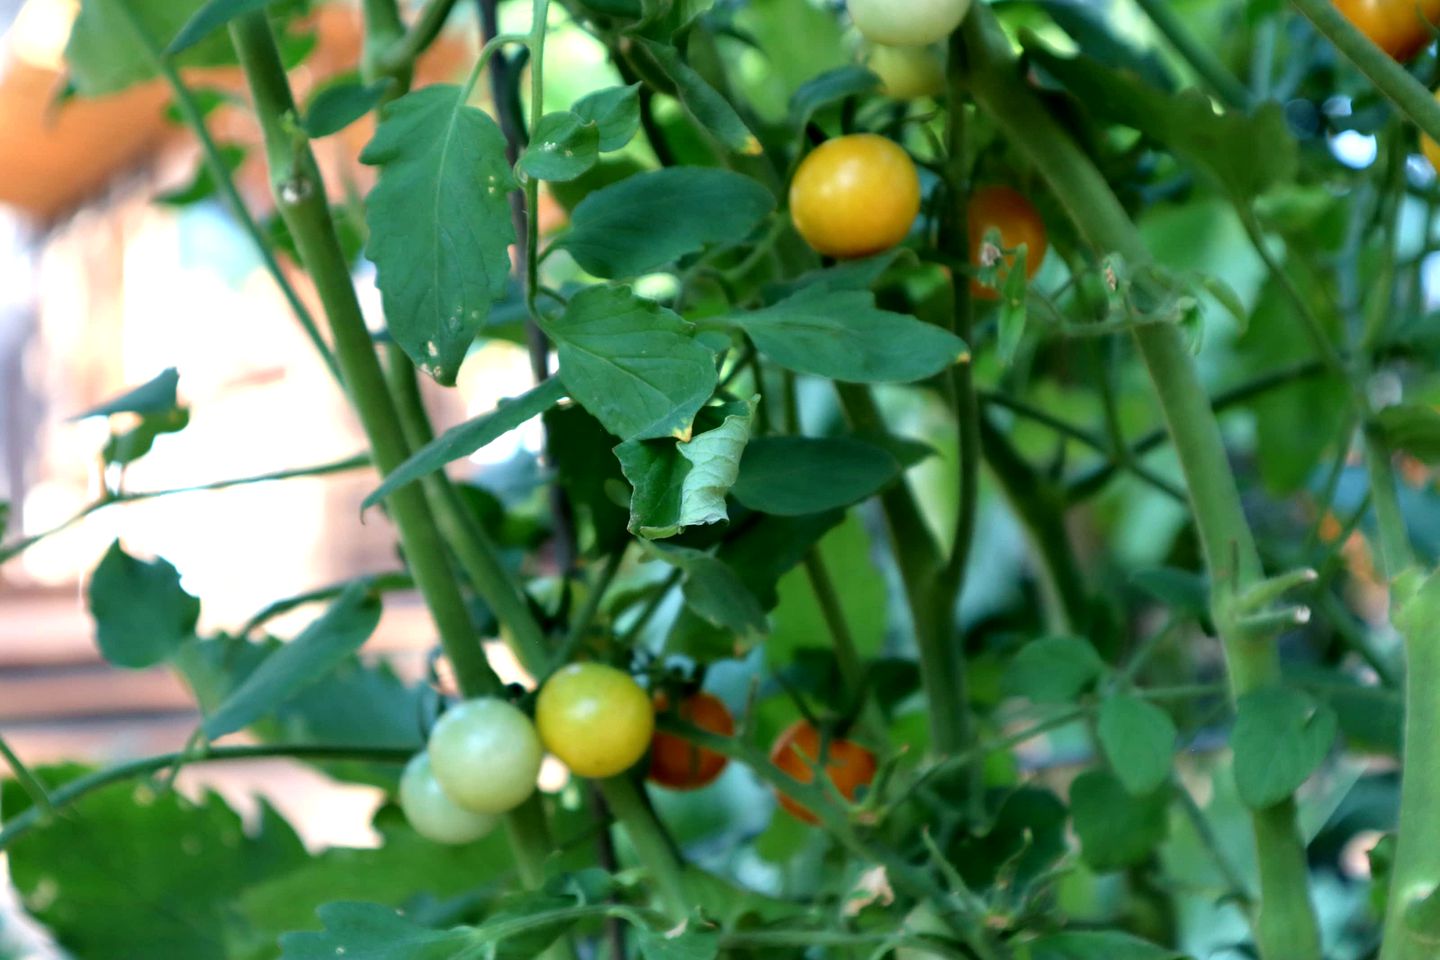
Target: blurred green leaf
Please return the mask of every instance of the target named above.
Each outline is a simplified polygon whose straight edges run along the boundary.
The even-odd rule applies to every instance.
[[[1283,687],[1269,687],[1246,694],[1238,700],[1236,724],[1231,738],[1236,786],[1242,800],[1253,809],[1264,809],[1289,798],[1322,763],[1334,742],[1337,730],[1337,719],[1333,710],[1300,691]]]
[[[185,206],[208,199],[216,195],[218,187],[209,165],[203,161],[198,164],[191,182],[185,186],[156,196],[155,202],[171,206]],[[223,144],[218,149],[223,164],[232,174],[241,166],[247,155],[247,150],[242,146]]]
[[[1165,840],[1168,832],[1168,810],[1170,790],[1161,789],[1145,797],[1134,797],[1109,770],[1095,769],[1083,773],[1072,783],[1070,793],[1071,813],[1085,861],[1097,871],[1108,872],[1142,862]]]
[[[1097,728],[1102,747],[1113,772],[1129,793],[1140,798],[1152,794],[1169,778],[1178,734],[1170,716],[1158,707],[1138,697],[1126,694],[1117,694],[1106,698],[1100,707]]]
[[[380,104],[393,81],[386,79],[367,84],[354,80],[327,83],[310,98],[304,113],[303,125],[307,134],[313,139],[323,138],[337,133],[363,117]]]
[[[174,56],[195,46],[218,31],[230,21],[246,14],[264,10],[273,0],[208,0],[193,15],[169,44],[165,51],[168,56]]]
[[[1184,955],[1120,932],[1112,931],[1094,931],[1053,934],[1039,938],[1024,946],[1023,960],[1184,960]]]
[[[328,903],[318,910],[326,929],[324,933],[289,933],[281,937],[281,960],[329,960],[346,955],[367,960],[455,960],[479,942],[470,929],[434,930],[413,923],[393,908],[367,903]]]
[[[1440,412],[1433,407],[1414,404],[1387,406],[1376,415],[1376,421],[1391,448],[1410,454],[1428,465],[1440,464]]]
[[[572,110],[578,116],[597,125],[599,132],[598,149],[602,152],[610,152],[622,149],[632,140],[640,126],[639,83],[628,86],[604,88],[587,95],[575,103]]]
[[[540,119],[534,139],[526,148],[519,159],[518,168],[520,172],[533,178],[550,181],[563,181],[576,179],[596,164],[599,156],[601,134],[597,123],[571,111],[546,114]]]
[[[69,418],[71,422],[97,416],[106,416],[122,413],[132,413],[143,415],[165,413],[177,408],[178,371],[174,368],[168,368],[151,380],[117,397]]]
[[[793,94],[790,101],[790,126],[802,130],[820,110],[847,99],[878,91],[881,79],[868,69],[858,65],[846,65],[831,69],[805,82]]]
[[[1026,643],[1013,658],[1004,675],[1004,687],[1008,693],[1027,697],[1037,703],[1064,703],[1072,701],[1104,673],[1105,665],[1092,645],[1085,639],[1067,636],[1042,637]]]
[[[99,97],[116,92],[158,76],[159,61],[151,55],[150,47],[161,48],[167,45],[205,4],[204,0],[86,0],[80,7],[65,52],[71,80],[77,93],[83,97]],[[228,36],[223,33],[213,33],[183,52],[176,60],[178,66],[214,66],[235,64],[235,55]],[[148,42],[137,36],[136,27],[142,31]]]
[[[107,661],[118,666],[134,669],[150,667],[172,656],[193,633],[200,611],[200,601],[180,587],[180,577],[174,566],[162,558],[147,562],[130,556],[116,539],[107,551],[91,578],[88,590],[89,609],[96,622],[98,648]]]
[[[763,151],[761,144],[731,103],[683,59],[676,47],[640,37],[638,42],[673,86],[680,101],[691,116],[729,150],[742,155],[757,156]]]
[[[756,438],[747,446],[733,493],[737,500],[754,510],[779,515],[797,515],[822,512],[856,503],[869,497],[900,477],[901,465],[884,449],[860,440],[846,437],[822,438],[776,436]]]

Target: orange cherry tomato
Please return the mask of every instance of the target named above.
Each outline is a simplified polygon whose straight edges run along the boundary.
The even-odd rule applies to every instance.
[[[789,197],[791,217],[800,235],[818,252],[838,258],[859,258],[881,253],[905,240],[920,210],[921,188],[915,164],[901,147],[889,139],[868,133],[833,138],[815,149],[801,163],[792,182]]]
[[[1433,37],[1429,24],[1440,24],[1440,0],[1333,0],[1336,9],[1375,44],[1397,61],[1406,62],[1430,44]]]
[[[814,776],[813,766],[820,758],[821,735],[809,721],[801,719],[782,732],[771,747],[770,760],[780,770],[801,783],[812,783]],[[836,738],[830,740],[824,769],[826,776],[845,798],[853,801],[860,788],[872,783],[877,771],[876,756],[866,748],[848,740]],[[782,793],[776,792],[781,806],[800,820],[813,824],[819,821],[810,810]]]
[[[728,757],[711,750],[695,746],[679,736],[659,731],[651,741],[649,779],[656,784],[675,790],[695,790],[714,782],[728,765]],[[733,716],[723,702],[709,693],[699,692],[682,701],[677,710],[680,719],[705,731],[728,737],[733,735],[735,728]],[[656,699],[656,713],[668,710],[668,699],[663,694]]]
[[[1027,277],[1033,277],[1040,267],[1048,249],[1047,232],[1038,211],[1023,195],[1011,188],[1003,186],[988,186],[972,193],[968,207],[968,230],[971,262],[978,266],[982,264],[983,247],[987,233],[992,230],[998,230],[1004,250],[1013,250],[1022,245],[1027,247],[1025,263]],[[972,295],[980,299],[995,300],[999,298],[999,291],[972,279],[971,287]],[[1007,263],[1014,263],[1014,256],[1006,256]]]

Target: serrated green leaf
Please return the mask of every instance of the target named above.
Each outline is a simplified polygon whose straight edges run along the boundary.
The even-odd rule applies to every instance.
[[[1130,794],[1141,797],[1151,794],[1169,778],[1177,739],[1177,731],[1169,715],[1153,704],[1130,694],[1117,694],[1107,698],[1100,707],[1097,728],[1101,745],[1115,775]]]
[[[306,133],[313,139],[323,138],[337,133],[363,117],[381,103],[392,81],[387,79],[368,84],[364,84],[357,81],[327,84],[311,97],[305,110],[303,123]]]
[[[380,167],[379,177],[367,201],[367,220],[371,232],[365,254],[374,262],[390,333],[415,363],[444,385],[453,385],[462,360],[493,306],[505,293],[511,265],[508,247],[515,241],[508,196],[515,182],[505,155],[505,139],[497,124],[486,113],[466,104],[462,87],[439,84],[424,87],[387,105],[376,133],[361,155],[362,162]]]
[[[559,376],[570,395],[621,440],[643,440],[664,437],[689,438],[696,413],[712,394],[718,381],[713,354],[694,339],[691,326],[673,312],[633,294],[629,287],[597,286],[575,295],[560,316],[547,320],[542,326],[556,345],[560,363]]]
[[[177,407],[178,371],[174,368],[168,368],[146,383],[134,388],[119,396],[69,418],[71,422],[97,416],[105,416],[121,413],[133,413],[143,415],[167,412]]]
[[[248,13],[264,10],[273,0],[208,0],[185,24],[166,49],[167,55],[174,56],[196,45],[232,20]]]
[[[722,409],[723,420],[713,429],[699,433],[686,443],[669,440],[630,441],[614,448],[624,473],[632,487],[630,531],[649,539],[669,538],[691,526],[718,523],[728,519],[725,497],[738,475],[740,460],[749,438],[755,403],[730,405]]]
[[[604,153],[622,149],[632,140],[639,128],[640,122],[639,91],[641,85],[637,83],[629,86],[604,88],[587,95],[573,105],[573,112],[583,119],[595,123],[599,130],[599,150]]]
[[[746,332],[758,348],[774,362],[790,370],[848,382],[912,382],[933,376],[970,357],[965,342],[946,330],[910,316],[879,310],[872,294],[866,291],[807,288],[772,306],[757,311],[734,314],[729,318]]]
[[[366,903],[341,902],[320,907],[319,914],[326,928],[324,933],[288,933],[280,938],[281,960],[333,960],[341,956],[362,960],[456,960],[463,950],[478,943],[470,929],[436,930],[415,924],[394,908]]]
[[[501,403],[494,411],[472,419],[454,427],[424,446],[384,478],[384,482],[367,496],[362,503],[362,511],[374,506],[395,491],[444,467],[449,463],[470,455],[550,409],[566,395],[564,385],[556,378],[550,378],[518,397]]]
[[[631,176],[587,195],[573,210],[571,231],[558,241],[586,271],[595,276],[613,279],[627,278],[649,273],[712,244],[741,242],[775,207],[775,197],[755,180],[730,171],[710,168],[674,167]]]
[[[719,932],[696,928],[692,921],[675,929],[660,931],[642,928],[637,932],[637,943],[643,960],[714,960],[719,956],[720,944]]]
[[[518,167],[521,172],[536,179],[561,182],[577,179],[596,164],[599,156],[600,132],[597,124],[575,113],[567,111],[547,114],[541,118],[534,138],[520,158]]]
[[[854,438],[817,438],[786,436],[758,437],[747,446],[733,493],[736,499],[751,509],[776,515],[799,515],[822,512],[851,505],[869,497],[896,480],[901,474],[901,465],[886,449]]]
[[[1162,789],[1142,798],[1131,795],[1116,777],[1107,770],[1095,769],[1083,773],[1072,783],[1070,793],[1071,812],[1076,833],[1080,838],[1083,858],[1094,869],[1101,872],[1113,871],[1144,861],[1165,839],[1168,833],[1168,809],[1170,790]]]
[[[1014,657],[1005,673],[1004,685],[1007,692],[1027,697],[1037,703],[1063,703],[1072,701],[1102,675],[1105,665],[1092,645],[1085,639],[1067,636],[1052,636],[1029,641]]]
[[[639,43],[674,86],[679,100],[692,117],[730,151],[743,155],[758,156],[764,151],[762,145],[728,100],[683,60],[676,47],[640,37]]]
[[[1235,727],[1231,738],[1236,786],[1242,802],[1253,809],[1264,809],[1288,799],[1322,763],[1334,742],[1337,730],[1337,719],[1333,710],[1300,691],[1283,687],[1270,687],[1251,692],[1238,699]]]
[[[367,640],[380,622],[381,603],[363,581],[348,588],[326,612],[292,640],[271,653],[203,722],[202,729],[208,739],[213,740],[246,727],[273,711],[306,687],[323,679]]]
[[[127,555],[118,539],[113,542],[93,574],[88,589],[89,609],[96,622],[98,648],[107,661],[118,666],[135,669],[153,666],[174,654],[193,633],[200,611],[200,601],[181,588],[179,575],[173,565],[161,558],[148,562]]]

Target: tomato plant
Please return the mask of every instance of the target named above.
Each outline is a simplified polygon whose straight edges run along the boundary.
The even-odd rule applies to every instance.
[[[787,776],[796,781],[808,784],[814,781],[817,767],[821,767],[827,780],[846,800],[854,800],[861,789],[869,786],[874,779],[877,769],[876,757],[871,751],[856,743],[840,737],[823,738],[821,732],[808,720],[802,719],[790,725],[777,737],[770,750],[770,761]],[[808,823],[818,823],[815,813],[781,791],[777,795],[781,806],[797,818]]]
[[[129,131],[140,105],[179,127],[105,159],[125,176],[84,187],[98,201],[33,231],[37,338],[2,401],[4,485],[39,480],[0,510],[0,565],[55,576],[54,544],[106,542],[75,571],[109,680],[136,670],[146,698],[169,698],[154,731],[105,730],[86,748],[173,741],[103,766],[29,763],[48,742],[5,727],[0,836],[13,903],[67,955],[87,960],[531,957],[624,960],[1190,960],[1433,960],[1440,937],[1440,542],[1437,174],[1440,115],[1428,3],[1009,3],[758,0],[360,0],[82,0],[55,83],[21,42],[31,115],[54,111],[64,140],[87,114]],[[266,458],[322,446],[301,412],[342,408],[364,450],[342,460],[274,465]],[[336,508],[321,535],[267,498],[302,478]],[[58,385],[43,437],[12,443],[10,401]],[[313,573],[248,615],[233,571]],[[157,230],[104,262],[84,230],[113,216]],[[245,818],[211,785],[226,763],[266,794]],[[151,377],[112,397],[88,396],[109,353]],[[227,415],[226,460],[258,465],[224,477],[195,437]],[[285,382],[285,417],[240,408],[259,380]],[[122,303],[69,289],[91,274],[125,278]],[[200,164],[188,186],[151,197],[191,157]],[[71,357],[59,325],[108,349]],[[185,311],[180,336],[136,307]],[[72,517],[53,517],[60,492],[89,490]],[[269,555],[325,564],[259,570]],[[230,353],[264,361],[231,376]],[[300,332],[261,344],[272,321]]]
[[[838,137],[819,146],[806,157],[795,174],[790,189],[790,210],[796,229],[817,252],[840,258],[861,258],[882,252],[901,242],[910,231],[920,207],[920,183],[914,164],[901,147],[887,139],[870,133]]]
[[[655,734],[650,747],[649,780],[672,790],[693,790],[709,785],[722,774],[729,761],[727,757],[712,750],[692,745],[681,736],[661,731]],[[674,709],[674,715],[681,721],[722,737],[732,737],[735,731],[734,718],[723,701],[709,693],[699,692],[682,699]],[[669,710],[669,699],[662,696],[657,701],[657,710],[663,714]]]
[[[536,701],[537,727],[547,749],[580,776],[596,778],[614,777],[635,765],[649,746],[654,729],[654,712],[650,697],[629,674],[603,664],[579,663],[564,667],[545,682]]]

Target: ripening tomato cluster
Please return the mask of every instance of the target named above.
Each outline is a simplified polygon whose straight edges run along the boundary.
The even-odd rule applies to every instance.
[[[673,704],[663,693],[653,698],[627,673],[598,663],[576,663],[560,669],[545,682],[536,698],[534,720],[512,703],[493,697],[470,699],[450,709],[435,723],[425,750],[410,760],[400,782],[399,803],[411,826],[426,839],[443,844],[465,844],[487,835],[503,816],[527,801],[534,792],[544,754],[549,751],[578,776],[601,779],[624,774],[649,753],[649,781],[671,790],[695,790],[713,783],[727,767],[727,757],[655,728],[655,713],[669,714],[705,732],[728,738],[736,733],[733,716],[721,700],[705,692],[694,693]],[[821,736],[808,721],[800,721],[780,735],[769,756],[779,769],[801,783],[810,783],[823,751],[825,775],[850,800],[875,777],[875,755],[858,745],[837,737],[821,748]],[[781,805],[803,821],[815,823],[812,813],[781,794]]]

